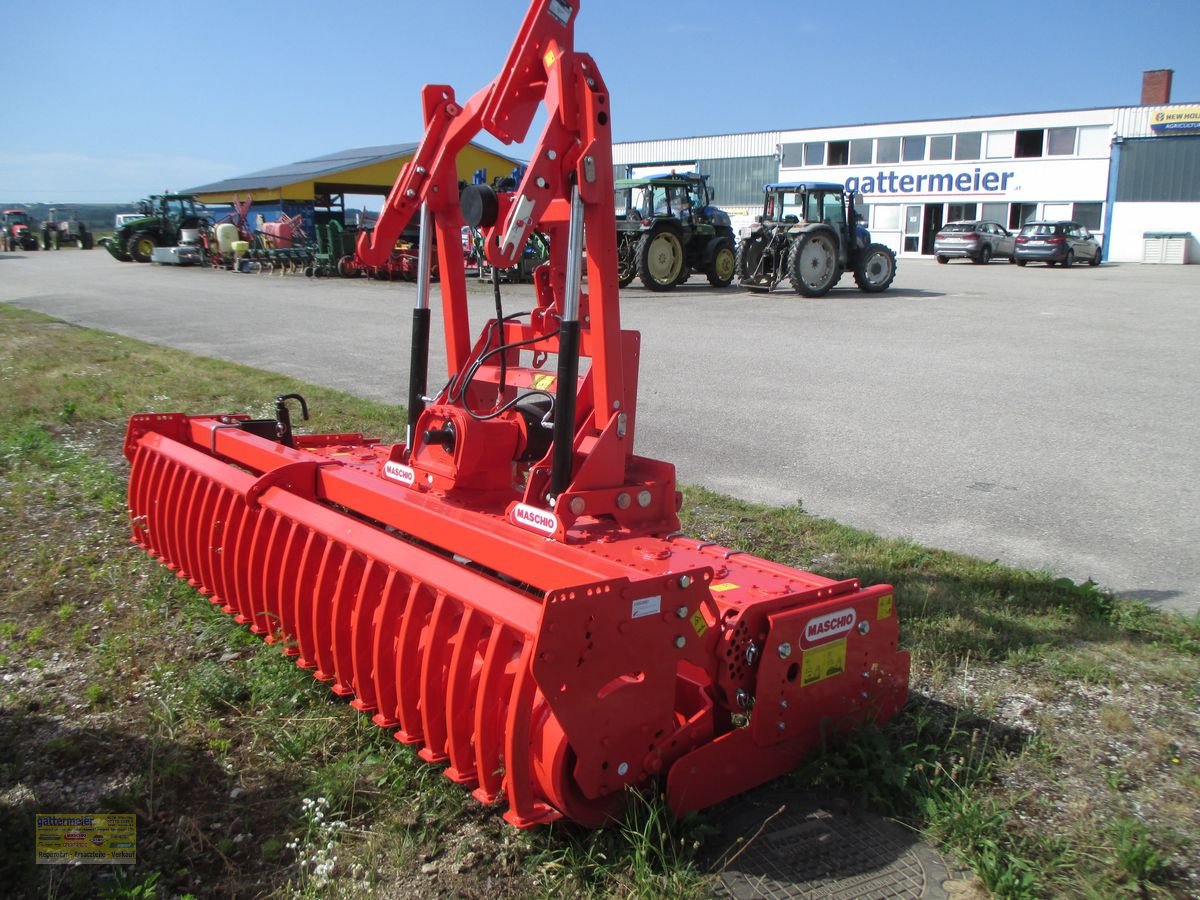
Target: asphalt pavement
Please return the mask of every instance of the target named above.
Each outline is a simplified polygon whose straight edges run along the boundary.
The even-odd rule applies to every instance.
[[[804,299],[783,290],[769,296],[710,288],[700,276],[667,295],[632,287],[622,293],[623,323],[643,334],[637,430],[638,453],[675,462],[679,479],[761,503],[791,504],[863,529],[1098,584],[1157,606],[1195,614],[1200,606],[1200,266],[1079,266],[1070,270],[901,259],[894,288],[881,295],[861,294],[849,278],[824,299]],[[118,263],[103,251],[0,253],[0,301],[76,323],[278,372],[378,400],[404,402],[413,285],[224,272]],[[504,286],[506,313],[531,307],[531,287]],[[492,308],[491,287],[478,284],[472,303],[480,323]]]

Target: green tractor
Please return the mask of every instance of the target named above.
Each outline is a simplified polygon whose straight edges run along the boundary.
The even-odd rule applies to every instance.
[[[852,271],[857,285],[863,292],[882,292],[892,284],[896,270],[895,252],[884,245],[873,242],[854,207],[854,195],[838,183],[785,183],[766,185],[763,212],[752,225],[742,229],[737,254],[736,268],[739,286],[754,291],[769,292],[787,276],[793,289],[803,296],[818,297],[828,293],[846,270]]]
[[[648,290],[667,291],[686,281],[692,273],[703,273],[712,286],[723,287],[730,285],[735,273],[736,243],[728,214],[711,204],[714,198],[705,175],[688,173],[619,180],[615,183],[617,221],[619,284],[624,289],[637,275]]]
[[[208,222],[207,209],[190,194],[166,194],[152,196],[140,203],[142,216],[122,223],[110,238],[101,241],[110,254],[119,261],[150,262],[154,248],[178,246],[185,229],[202,229]]]

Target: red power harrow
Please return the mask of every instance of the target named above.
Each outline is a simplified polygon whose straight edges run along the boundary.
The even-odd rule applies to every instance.
[[[427,136],[401,173],[374,232],[363,235],[357,252],[367,265],[382,262],[413,215],[422,222],[406,440],[390,446],[357,434],[293,435],[287,396],[278,397],[274,419],[149,413],[132,417],[126,440],[134,540],[217,603],[353,703],[486,804],[505,800],[507,821],[522,827],[562,817],[597,826],[620,812],[628,788],[664,776],[669,807],[678,814],[705,807],[788,772],[828,734],[895,715],[907,696],[908,654],[900,650],[892,589],[816,576],[679,534],[674,466],[633,454],[640,336],[619,326],[609,95],[594,60],[573,48],[573,27],[580,0],[534,0],[500,76],[461,107],[446,85],[423,89]],[[471,338],[460,234],[464,223],[483,229],[490,263],[511,267],[534,227],[550,235],[551,261],[535,272],[536,306],[529,314],[499,315]],[[458,184],[455,156],[481,129],[508,143],[523,141],[543,100],[548,120],[522,182],[512,194]],[[436,229],[449,383],[427,398],[431,234]]]

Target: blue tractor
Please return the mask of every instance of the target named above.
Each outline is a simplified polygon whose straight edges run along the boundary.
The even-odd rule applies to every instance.
[[[808,297],[821,297],[835,286],[845,271],[852,271],[858,288],[867,293],[883,292],[892,284],[896,270],[895,252],[883,244],[873,243],[854,206],[854,194],[838,183],[793,182],[765,185],[763,211],[751,225],[741,230],[735,268],[739,286],[753,291],[770,292],[786,276],[795,292]]]

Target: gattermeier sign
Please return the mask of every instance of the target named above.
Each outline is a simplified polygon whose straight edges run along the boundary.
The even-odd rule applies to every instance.
[[[915,174],[909,173],[900,174],[894,170],[882,170],[873,175],[848,177],[845,182],[847,191],[854,191],[863,195],[874,194],[944,194],[967,193],[997,193],[1007,191],[1015,173],[1010,171],[986,170],[976,166],[972,171]]]
[[[1160,109],[1153,112],[1150,117],[1150,126],[1152,131],[1157,134],[1165,134],[1200,131],[1200,106],[1192,105]]]

